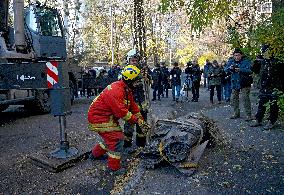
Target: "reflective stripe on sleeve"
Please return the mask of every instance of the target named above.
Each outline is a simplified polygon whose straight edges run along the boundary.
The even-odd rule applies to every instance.
[[[123,102],[125,105],[129,105],[129,100],[125,99],[124,98]]]
[[[128,111],[127,113],[122,119],[126,121],[130,120],[132,116],[132,113]]]
[[[145,110],[149,109],[149,103],[145,101],[143,102],[142,102],[141,107],[139,103],[138,105],[138,108],[141,110]]]
[[[144,109],[148,109],[149,107],[149,103],[146,101],[145,100],[142,104],[142,108]]]
[[[138,118],[143,118],[141,113],[139,112],[135,114]]]
[[[108,90],[111,90],[112,88],[111,84],[110,86],[109,84],[107,87]]]

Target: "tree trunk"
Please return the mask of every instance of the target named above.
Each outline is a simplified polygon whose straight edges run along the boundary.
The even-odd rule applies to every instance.
[[[134,45],[139,51],[143,62],[146,63],[147,59],[146,58],[146,31],[144,23],[144,13],[143,4],[143,0],[134,0],[134,19],[133,23],[134,31]]]

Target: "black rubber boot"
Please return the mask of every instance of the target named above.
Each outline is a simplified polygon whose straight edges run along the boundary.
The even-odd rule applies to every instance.
[[[146,137],[136,137],[136,143],[137,147],[145,147],[146,143]]]
[[[132,147],[132,140],[130,141],[124,140],[124,143],[123,147],[126,148]]]

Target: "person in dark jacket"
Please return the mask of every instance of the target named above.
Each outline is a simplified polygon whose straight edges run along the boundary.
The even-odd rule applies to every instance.
[[[101,69],[97,78],[98,86],[98,93],[101,93],[105,87],[109,84],[110,84],[108,80],[109,80],[108,77],[107,71],[104,69],[102,69],[102,71]]]
[[[160,97],[162,93],[162,80],[163,76],[162,71],[160,66],[161,65],[157,63],[154,70],[153,70],[151,74],[152,80],[153,96],[152,101],[153,101],[157,100],[157,96],[158,97],[158,101],[160,101]]]
[[[144,89],[149,86],[146,84],[145,79],[145,75],[149,75],[148,74],[144,72],[148,72],[148,67],[144,64],[141,63],[141,57],[139,53],[136,49],[131,49],[127,54],[127,64],[136,66],[137,67],[142,70],[141,71],[141,75],[144,75],[143,78],[139,84],[133,90],[133,94],[135,102],[139,107],[142,116],[146,121],[147,119],[147,115],[149,107],[149,103],[147,98],[146,97],[146,93]],[[135,147],[132,147],[133,142],[132,137],[133,139],[133,134],[136,129],[136,146],[139,147],[144,147],[146,144],[146,136],[142,131],[142,129],[138,126],[137,125],[133,126],[132,124],[126,122],[124,126],[124,132],[125,136],[124,147],[125,151],[129,152],[130,153],[134,151],[135,151]]]
[[[210,95],[210,102],[213,104],[214,89],[216,88],[217,94],[218,103],[220,104],[221,102],[221,80],[224,73],[222,67],[221,68],[216,60],[215,61],[214,59],[213,64],[209,69],[208,74],[209,81]]]
[[[278,108],[277,102],[278,98],[275,89],[284,91],[283,79],[282,79],[284,72],[284,63],[279,61],[276,59],[270,56],[269,51],[269,46],[265,45],[262,48],[263,58],[259,72],[260,76],[260,81],[259,100],[257,112],[255,116],[256,120],[251,126],[254,127],[261,126],[264,116],[266,109],[265,104],[269,101],[270,108],[269,123],[263,128],[267,130],[273,128],[278,118],[279,106]]]
[[[260,74],[261,66],[263,63],[264,59],[262,55],[260,54],[261,55],[257,55],[255,60],[253,61],[252,68],[252,72],[255,73],[254,78],[255,78],[254,81],[253,85],[258,89],[260,89]]]
[[[222,80],[223,90],[224,88],[223,93],[223,97],[226,102],[230,102],[232,90],[231,87],[231,73],[229,72],[224,72],[224,74]],[[225,69],[228,63],[228,62],[224,61],[223,67],[222,65],[223,70]],[[229,58],[229,60],[227,61],[233,60],[233,58]]]
[[[206,62],[204,66],[203,76],[204,80],[204,88],[206,88],[206,85],[209,90],[209,80],[208,75],[210,67],[212,67],[212,63],[207,59],[206,58]]]
[[[94,94],[91,94],[97,96],[98,95],[98,91],[96,87],[95,88],[95,83],[97,75],[97,71],[93,68],[89,70],[90,74],[92,79],[91,79],[90,83],[92,83],[92,87],[91,87],[94,92],[91,92]]]
[[[121,71],[120,67],[118,67],[120,66],[116,64],[110,68],[108,72],[108,76],[114,81],[118,80],[118,76],[120,75]]]
[[[93,95],[92,92],[92,78],[93,78],[90,71],[89,70],[85,70],[85,72],[83,74],[83,94],[85,97],[85,90],[87,90],[87,98],[89,98]]]
[[[231,73],[231,77],[232,97],[232,105],[234,109],[234,114],[229,118],[233,119],[240,118],[240,114],[239,101],[240,92],[242,92],[242,94],[244,102],[244,106],[246,114],[246,121],[250,121],[251,119],[251,110],[250,91],[252,82],[252,78],[251,73],[252,75],[251,66],[251,61],[243,55],[243,52],[239,49],[241,48],[236,48],[234,51],[233,56],[234,54],[234,60],[228,61],[228,65],[226,66],[225,71],[227,73]]]
[[[165,62],[161,62],[160,65],[161,63],[162,77],[163,75],[162,80],[162,84],[163,90],[161,95],[162,95],[163,98],[164,96],[164,92],[165,90],[165,94],[166,96],[164,97],[168,98],[168,93],[169,83],[169,79],[170,73],[167,67],[166,66]]]
[[[190,61],[188,62],[187,63],[187,67],[185,69],[185,73],[186,77],[185,78],[185,82],[187,89],[187,98],[188,96],[189,89],[191,89],[191,80],[192,66],[192,62]]]
[[[193,96],[191,101],[196,102],[198,102],[199,96],[199,91],[201,78],[202,70],[201,72],[200,67],[198,63],[197,64],[197,60],[193,60],[192,64],[191,73],[192,89],[192,94]]]
[[[178,62],[174,62],[173,64],[174,66],[173,68],[170,72],[170,76],[172,88],[172,93],[173,101],[179,102],[177,101],[179,101],[181,86],[181,75],[182,71],[178,66]]]

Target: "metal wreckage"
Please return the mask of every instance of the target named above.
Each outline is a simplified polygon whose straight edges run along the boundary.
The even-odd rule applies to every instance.
[[[142,160],[142,165],[149,169],[153,169],[160,166],[164,163],[168,163],[177,168],[180,172],[189,176],[193,174],[197,169],[199,161],[210,139],[212,139],[209,134],[206,125],[202,119],[192,116],[188,117],[190,118],[182,119],[171,120],[165,119],[160,119],[156,121],[153,127],[153,132],[150,134],[148,143],[145,147],[140,153],[139,156]]]

